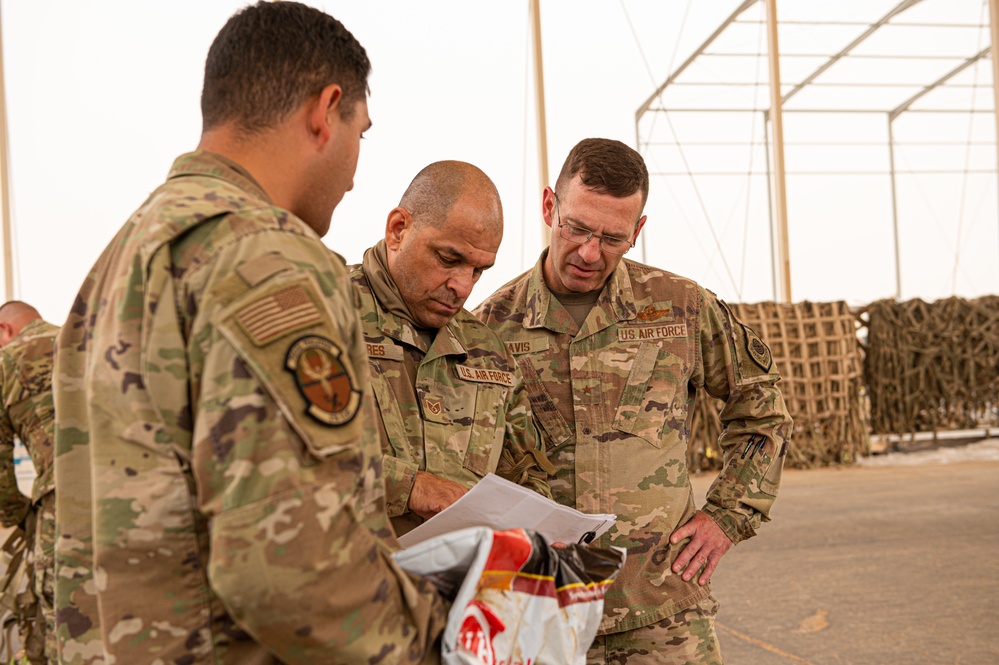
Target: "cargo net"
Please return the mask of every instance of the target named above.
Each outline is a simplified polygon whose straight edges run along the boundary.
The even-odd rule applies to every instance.
[[[794,421],[794,432],[785,467],[803,468],[854,462],[858,456],[867,454],[870,446],[864,396],[861,350],[857,334],[858,320],[844,301],[824,303],[777,304],[772,302],[730,305],[733,312],[768,344],[782,379],[778,384]],[[695,406],[688,457],[689,468],[694,471],[720,469],[722,462],[718,442],[722,427],[719,416],[723,403],[698,390]]]
[[[878,434],[999,427],[999,296],[984,296],[970,301],[955,297],[930,303],[917,299],[899,303],[891,300],[875,301],[861,314],[867,325],[866,381],[869,389],[872,432]]]

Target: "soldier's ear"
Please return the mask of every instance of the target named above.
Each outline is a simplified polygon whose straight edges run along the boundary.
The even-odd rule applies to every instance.
[[[4,346],[14,337],[14,333],[13,328],[9,323],[5,322],[0,323],[0,347]]]
[[[643,215],[639,220],[637,224],[633,235],[631,241],[633,244],[637,242],[638,237],[647,220],[647,216]]]
[[[339,113],[342,96],[342,88],[336,84],[330,84],[325,87],[316,95],[311,98],[306,102],[307,108],[306,118],[310,135],[321,149],[330,139],[334,130],[338,125],[340,118]]]
[[[400,248],[404,238],[412,229],[414,222],[412,215],[409,211],[402,207],[395,207],[389,214],[387,219],[385,237],[386,245],[389,250],[396,251]]]
[[[543,218],[547,226],[551,228],[555,222],[555,194],[551,187],[545,187],[542,200],[542,210]]]

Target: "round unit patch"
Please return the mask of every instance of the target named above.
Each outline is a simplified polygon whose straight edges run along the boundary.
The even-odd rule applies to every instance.
[[[321,423],[332,426],[345,425],[357,414],[361,401],[361,394],[351,367],[341,360],[342,350],[337,344],[327,338],[316,336],[306,336],[295,341],[288,350],[285,368],[293,374],[296,385],[308,404],[307,413]]]

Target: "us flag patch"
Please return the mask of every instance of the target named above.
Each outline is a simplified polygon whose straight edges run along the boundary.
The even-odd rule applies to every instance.
[[[305,290],[299,283],[271,293],[252,302],[240,309],[236,314],[236,319],[240,326],[257,346],[262,346],[279,337],[312,325],[321,321],[321,314]]]

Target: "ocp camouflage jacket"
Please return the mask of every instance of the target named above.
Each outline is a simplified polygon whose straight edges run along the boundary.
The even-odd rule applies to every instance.
[[[550,497],[546,471],[539,464],[551,469],[540,450],[540,440],[530,412],[528,396],[515,360],[496,334],[463,308],[438,333],[428,349],[411,323],[386,310],[373,295],[361,265],[351,266],[351,279],[357,292],[372,384],[379,411],[388,512],[400,536],[423,521],[406,508],[417,470],[422,470],[471,488],[490,471]],[[415,384],[405,364],[415,365]]]
[[[26,324],[13,339],[0,350],[0,470],[0,519],[5,527],[15,526],[23,519],[30,503],[35,502],[53,489],[52,469],[54,421],[52,392],[51,388],[54,344],[59,328],[41,319]],[[36,473],[30,500],[23,496],[17,486],[14,465],[14,437],[21,440],[33,462]]]
[[[62,663],[287,663],[420,662],[443,627],[443,603],[425,584],[400,570],[390,556],[397,547],[385,510],[380,453],[360,327],[345,269],[306,223],[276,205],[241,166],[216,154],[199,152],[178,157],[166,183],[153,192],[105,250],[82,287],[58,341],[56,381],[57,619]]]
[[[671,546],[669,534],[692,516],[695,509],[686,462],[696,390],[701,389],[725,401],[721,446],[726,460],[703,508],[735,543],[749,537],[768,516],[777,491],[792,424],[776,382],[779,378],[768,348],[711,293],[690,280],[628,260],[621,260],[577,334],[575,322],[546,286],[542,275],[544,253],[535,268],[500,288],[474,312],[504,339],[519,361],[556,475],[550,483],[555,500],[585,512],[617,514],[617,524],[598,543],[626,548],[629,554],[623,571],[607,593],[601,633],[623,632],[673,615],[706,597],[710,591],[673,573],[670,566],[687,541]]]

